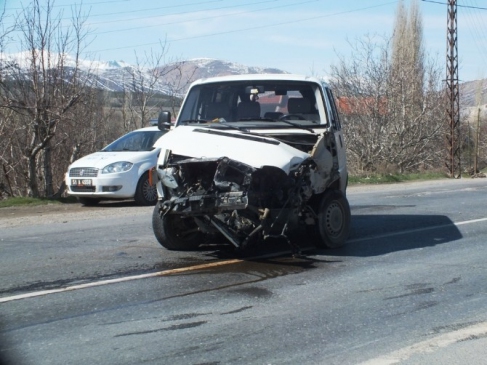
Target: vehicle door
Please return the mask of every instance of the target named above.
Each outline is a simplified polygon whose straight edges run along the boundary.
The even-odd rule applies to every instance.
[[[346,161],[346,150],[342,130],[341,124],[333,93],[331,89],[328,86],[324,85],[326,107],[327,111],[327,117],[331,124],[331,130],[333,131],[335,138],[338,157],[339,167],[339,172],[342,179],[342,184],[341,188],[346,187],[347,181],[347,174],[348,176]]]

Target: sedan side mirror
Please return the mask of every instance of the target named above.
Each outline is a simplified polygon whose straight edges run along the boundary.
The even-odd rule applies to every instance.
[[[158,126],[159,130],[164,131],[170,129],[171,125],[171,113],[168,111],[161,111],[158,117]]]

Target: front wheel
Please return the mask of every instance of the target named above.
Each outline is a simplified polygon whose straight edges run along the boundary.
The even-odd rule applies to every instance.
[[[187,218],[174,214],[168,214],[161,216],[159,204],[156,204],[153,212],[152,223],[154,234],[159,243],[168,250],[177,250],[184,251],[196,249],[202,243],[203,235],[199,229],[193,218]]]
[[[149,176],[149,172],[145,172],[141,177],[138,182],[134,198],[136,204],[146,206],[153,205],[156,203],[158,198],[157,193],[157,189],[155,184],[150,185]]]
[[[319,238],[316,244],[318,247],[333,248],[337,248],[344,245],[349,235],[351,216],[349,204],[345,196],[338,190],[334,190],[325,192],[321,200],[317,217],[317,229]]]

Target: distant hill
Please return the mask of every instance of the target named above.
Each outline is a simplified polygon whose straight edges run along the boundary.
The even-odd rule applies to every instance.
[[[146,76],[147,81],[154,72],[162,74],[161,81],[153,85],[153,89],[164,94],[174,94],[173,90],[178,89],[197,79],[217,76],[262,73],[276,73],[281,74],[287,72],[274,68],[268,68],[248,66],[233,62],[206,58],[199,58],[165,65],[156,69],[142,68],[142,75]],[[99,61],[81,60],[79,66],[82,78],[92,74],[88,82],[93,87],[110,91],[134,90],[133,76],[136,66],[120,61]],[[16,65],[21,71],[30,67],[29,63],[30,55],[25,52],[10,54],[0,54],[0,62],[4,65]],[[68,67],[75,67],[75,60],[68,55],[64,63]],[[181,91],[184,95],[187,89],[183,87]],[[10,73],[16,72],[14,67]],[[9,67],[4,67],[5,71]]]
[[[162,75],[159,82],[154,85],[154,89],[164,94],[170,95],[174,94],[174,90],[178,90],[178,93],[184,95],[190,83],[200,78],[231,75],[263,73],[272,73],[281,74],[287,72],[274,68],[265,68],[248,66],[232,62],[214,59],[200,58],[175,63],[171,63],[155,69],[148,68],[143,70],[149,80],[150,74],[156,72]],[[136,66],[122,62],[111,61],[107,62],[95,62],[91,64],[91,69],[96,75],[95,81],[91,84],[95,87],[106,89],[112,91],[121,91],[125,89],[133,90],[132,75]]]
[[[205,58],[200,58],[183,61],[179,63],[171,63],[157,69],[157,71],[164,75],[166,80],[170,83],[177,81],[188,86],[190,82],[194,81],[201,78],[205,78],[221,76],[248,74],[268,73],[273,74],[285,74],[285,71],[275,68],[268,68],[248,66],[233,62],[215,59]]]
[[[173,90],[179,90],[183,95],[191,82],[197,79],[219,76],[262,73],[272,73],[281,74],[287,72],[274,68],[265,68],[248,66],[232,62],[214,59],[202,58],[171,63],[155,69],[146,69],[144,70],[149,80],[149,75],[154,72],[161,74],[160,82],[153,86],[154,88],[164,94],[174,94]],[[94,69],[97,76],[94,86],[108,89],[114,91],[121,91],[125,88],[132,89],[131,77],[135,67],[126,63],[110,61],[112,62],[97,62]]]
[[[221,76],[247,74],[269,73],[274,74],[283,74],[287,72],[276,68],[268,68],[248,66],[237,63],[215,59],[202,58],[183,61],[181,68],[183,73],[194,80],[202,78]],[[159,68],[158,70],[163,73],[167,70],[175,67],[176,64],[172,63]]]
[[[487,79],[482,79],[478,80],[466,82],[460,84],[460,103],[461,119],[462,121],[467,120],[474,125],[479,118],[484,124],[487,117]]]
[[[460,84],[460,98],[461,108],[466,107],[476,107],[479,105],[487,105],[487,79],[482,79],[478,80],[465,82]]]
[[[184,94],[190,82],[200,78],[205,78],[219,76],[262,73],[283,74],[288,72],[275,68],[250,66],[228,61],[206,58],[198,58],[165,65],[154,70],[147,68],[142,70],[148,79],[154,71],[163,75],[160,81],[153,88],[163,94],[170,95],[174,94],[174,90],[179,90],[179,94]],[[109,91],[133,90],[132,76],[137,67],[122,61],[99,61],[81,60],[79,67],[86,77],[91,73],[95,76],[88,81],[91,86]],[[475,108],[479,104],[485,107],[487,103],[487,79],[471,81],[460,83],[460,102],[462,110]],[[9,54],[0,53],[0,61],[3,65],[8,64],[16,64],[21,69],[28,69],[29,54],[25,52]],[[76,61],[68,56],[65,62],[66,67],[74,66]],[[481,97],[479,102],[476,97],[480,93]]]

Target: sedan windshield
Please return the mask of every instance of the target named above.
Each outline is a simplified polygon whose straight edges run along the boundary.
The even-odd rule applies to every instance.
[[[164,133],[163,131],[156,130],[152,131],[134,131],[127,134],[105,147],[102,151],[106,152],[123,151],[148,151],[152,150],[154,144]]]
[[[178,124],[229,122],[259,121],[264,122],[278,122],[293,121],[288,124],[296,127],[326,123],[320,120],[320,114],[319,110],[322,105],[322,98],[320,88],[312,82],[286,81],[276,81],[260,80],[258,81],[228,81],[194,86],[190,91],[180,113]]]

